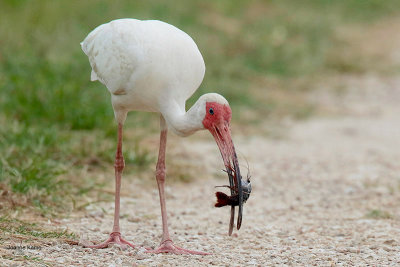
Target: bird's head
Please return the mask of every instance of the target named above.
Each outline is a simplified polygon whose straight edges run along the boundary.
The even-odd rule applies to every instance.
[[[214,138],[217,144],[223,159],[226,170],[228,174],[231,191],[231,195],[235,194],[239,196],[239,211],[237,223],[237,229],[240,229],[242,218],[243,194],[240,170],[238,161],[231,135],[230,124],[232,112],[228,102],[224,97],[218,94],[213,93],[204,95],[200,99],[205,112],[202,122],[204,128],[210,131]]]

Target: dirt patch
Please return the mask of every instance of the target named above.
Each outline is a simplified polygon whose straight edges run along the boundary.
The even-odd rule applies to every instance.
[[[332,50],[333,53],[328,54],[330,64],[336,68],[345,72],[365,72],[378,71],[384,73],[392,73],[399,67],[400,61],[400,53],[398,48],[400,44],[400,34],[398,30],[400,23],[400,17],[393,17],[383,20],[381,20],[366,27],[365,25],[355,25],[339,28],[335,31],[339,46]]]

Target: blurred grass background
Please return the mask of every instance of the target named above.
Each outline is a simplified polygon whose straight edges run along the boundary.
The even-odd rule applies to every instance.
[[[219,92],[228,99],[234,110],[234,123],[256,127],[266,120],[278,120],[282,118],[305,119],[317,112],[318,107],[308,101],[305,95],[315,89],[314,82],[330,75],[351,74],[361,74],[372,70],[387,73],[392,71],[376,64],[377,58],[364,58],[353,49],[349,54],[347,43],[337,34],[341,28],[356,27],[360,30],[366,29],[374,22],[400,14],[400,0],[331,0],[211,1],[160,1],[127,1],[8,0],[1,0],[0,5],[0,167],[1,210],[33,208],[41,214],[47,215],[77,207],[75,199],[104,184],[96,178],[96,172],[112,169],[115,146],[115,126],[109,94],[102,84],[90,82],[90,65],[79,44],[92,29],[101,24],[117,18],[159,19],[174,25],[191,35],[198,45],[205,59],[207,72],[202,86],[190,100],[188,107],[204,92]],[[144,113],[130,113],[126,128],[135,129],[135,134],[124,137],[130,149],[126,151],[126,161],[134,172],[148,171],[152,174],[155,153],[134,145],[142,141],[146,132],[157,133],[157,116]],[[81,169],[87,170],[85,177],[81,176]]]

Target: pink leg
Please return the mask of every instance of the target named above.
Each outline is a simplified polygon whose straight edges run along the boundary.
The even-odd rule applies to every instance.
[[[166,253],[183,254],[187,254],[208,255],[209,253],[188,250],[175,246],[173,242],[170,238],[168,230],[167,217],[165,197],[164,188],[166,171],[165,168],[165,156],[167,137],[167,129],[165,121],[161,115],[161,125],[160,144],[158,160],[156,170],[156,178],[158,186],[160,201],[162,220],[162,224],[163,230],[162,239],[159,248],[152,250],[150,249],[146,252],[151,253]]]
[[[123,126],[120,122],[118,125],[118,140],[116,156],[115,161],[115,177],[116,183],[115,202],[114,223],[113,227],[112,232],[107,240],[99,244],[95,245],[84,245],[84,247],[95,248],[106,248],[111,243],[119,244],[123,247],[129,246],[133,248],[136,246],[127,241],[122,238],[120,232],[119,220],[120,208],[120,198],[121,176],[125,165],[124,160],[122,153],[122,130]]]

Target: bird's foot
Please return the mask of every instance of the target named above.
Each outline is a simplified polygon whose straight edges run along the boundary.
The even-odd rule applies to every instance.
[[[83,247],[92,248],[97,248],[99,249],[108,247],[111,243],[120,245],[122,249],[127,249],[125,248],[130,247],[135,248],[135,246],[131,243],[122,238],[120,232],[114,232],[110,234],[109,238],[105,241],[99,244],[95,245],[91,245],[84,243],[82,243]]]
[[[167,239],[160,244],[160,247],[154,250],[153,249],[149,249],[145,252],[148,253],[157,253],[155,254],[162,253],[182,254],[204,255],[210,255],[210,253],[202,252],[198,251],[194,251],[181,248],[175,245],[174,244],[171,239]]]

